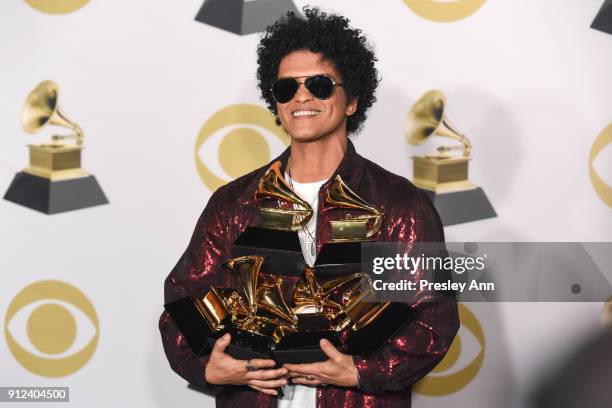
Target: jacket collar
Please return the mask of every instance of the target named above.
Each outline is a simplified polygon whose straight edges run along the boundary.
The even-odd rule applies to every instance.
[[[336,176],[339,175],[352,191],[357,191],[363,176],[366,159],[364,158],[356,152],[353,142],[349,139],[347,139],[347,149],[338,167],[326,183],[322,184],[321,191],[326,191],[329,185]],[[281,160],[281,174],[284,174],[290,154],[291,148],[290,145],[283,153],[266,165],[264,172],[275,162]],[[260,176],[256,182],[259,182]]]

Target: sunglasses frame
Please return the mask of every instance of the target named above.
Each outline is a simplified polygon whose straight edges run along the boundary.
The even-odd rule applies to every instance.
[[[274,100],[275,100],[277,104],[283,104],[288,103],[294,98],[296,93],[299,91],[300,85],[303,84],[306,89],[313,97],[322,100],[328,99],[332,96],[334,88],[345,85],[343,83],[337,82],[328,74],[315,74],[315,75],[292,77],[288,77],[278,78],[270,88],[270,91]],[[333,90],[328,97],[324,98],[318,97],[311,93],[305,83],[309,79],[318,76],[322,76],[328,78],[332,83]],[[274,85],[279,81],[293,79],[298,85],[294,93],[291,98],[286,102],[279,102],[276,98],[274,94]],[[307,78],[301,82],[297,81],[298,78]]]

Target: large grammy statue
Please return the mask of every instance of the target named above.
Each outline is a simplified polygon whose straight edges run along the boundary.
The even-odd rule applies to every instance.
[[[47,214],[52,214],[109,203],[94,176],[81,168],[81,154],[83,147],[83,132],[77,124],[69,119],[61,109],[58,102],[59,88],[54,81],[42,81],[28,96],[22,109],[22,127],[28,133],[36,133],[48,124],[71,129],[74,133],[66,135],[53,135],[51,142],[28,145],[30,162],[25,169],[17,173],[4,197],[4,199]],[[75,143],[69,144],[62,141],[73,139]]]
[[[472,146],[468,138],[453,127],[445,114],[446,100],[442,92],[436,90],[432,90],[423,95],[413,106],[408,115],[405,131],[407,140],[412,144],[421,144],[435,136],[440,136],[449,138],[459,141],[462,145],[438,147],[435,153],[424,156],[413,156],[413,183],[427,193],[438,211],[445,226],[463,223],[487,218],[496,217],[496,213],[483,190],[468,180],[468,167]],[[462,150],[460,155],[450,153],[455,150]]]

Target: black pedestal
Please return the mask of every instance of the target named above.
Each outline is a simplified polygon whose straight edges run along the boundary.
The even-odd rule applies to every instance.
[[[5,195],[4,199],[47,214],[54,214],[108,203],[107,198],[93,175],[75,179],[54,181],[19,171],[15,176]]]
[[[259,255],[265,257],[264,272],[277,275],[301,276],[306,266],[297,232],[293,231],[287,231],[275,230],[257,227],[248,227],[236,240],[232,248],[232,256],[236,257],[252,255]]]
[[[238,0],[206,0],[199,11],[195,19],[200,22],[217,27],[221,29],[242,35],[264,31],[267,26],[272,24],[280,18],[285,17],[288,11],[292,11],[299,15],[299,13],[292,0],[256,0],[252,1]]]
[[[441,217],[444,226],[459,224],[498,216],[481,187],[471,190],[439,194],[428,190],[424,190],[432,201]]]
[[[599,30],[612,35],[612,0],[606,0],[602,6],[594,20],[591,25],[591,28]]]

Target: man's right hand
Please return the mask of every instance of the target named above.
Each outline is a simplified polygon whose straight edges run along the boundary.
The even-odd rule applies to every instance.
[[[235,359],[224,352],[231,340],[231,335],[227,333],[216,341],[212,350],[205,372],[205,378],[208,383],[219,385],[223,384],[246,385],[260,392],[271,395],[277,395],[275,388],[279,388],[287,384],[285,376],[288,372],[286,368],[273,369],[275,362],[270,359],[254,359],[250,360],[252,366],[258,369],[255,371],[248,371],[246,367],[248,361]]]

